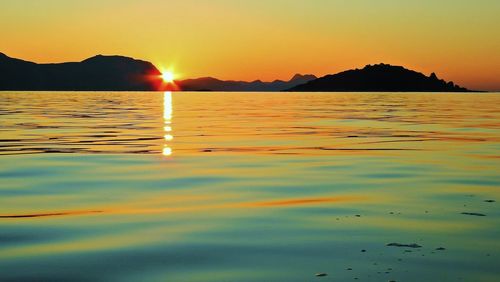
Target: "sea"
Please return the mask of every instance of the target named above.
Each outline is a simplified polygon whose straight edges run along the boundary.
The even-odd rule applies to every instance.
[[[18,92],[2,91],[0,95],[0,281],[379,281],[500,281],[500,93],[288,93],[160,92]]]

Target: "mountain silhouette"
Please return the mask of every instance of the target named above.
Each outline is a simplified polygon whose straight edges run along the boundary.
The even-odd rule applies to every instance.
[[[466,92],[470,91],[451,82],[447,82],[438,78],[434,72],[429,77],[423,74],[412,70],[409,70],[401,66],[394,66],[386,64],[378,64],[374,65],[367,65],[362,69],[348,70],[332,75],[325,76],[288,89],[287,91],[295,91],[314,92],[318,91],[333,92],[341,91],[350,92],[358,91],[361,92],[453,92]]]
[[[264,82],[257,80],[251,82],[228,80],[221,80],[211,77],[206,77],[176,81],[177,86],[183,91],[280,91],[288,89],[297,85],[305,83],[317,78],[313,75],[306,75],[296,74],[289,81],[277,80],[270,82]]]
[[[152,63],[122,56],[108,56],[98,55],[79,62],[75,62],[48,64],[39,64],[9,57],[0,52],[0,90],[46,90],[89,91],[151,91],[160,89],[162,81],[160,76],[160,72]]]
[[[165,84],[161,78],[161,73],[152,63],[123,56],[107,56],[99,55],[77,62],[42,64],[12,58],[0,52],[0,90],[91,91],[159,91],[170,90],[193,91],[321,91],[374,91],[397,92],[466,92],[470,90],[440,79],[433,73],[429,76],[402,67],[384,64],[368,65],[362,69],[348,70],[340,73],[319,78],[313,75],[294,75],[289,81],[277,80],[270,82],[265,82],[258,80],[249,82],[229,80],[225,81],[210,77],[180,80],[172,84]]]

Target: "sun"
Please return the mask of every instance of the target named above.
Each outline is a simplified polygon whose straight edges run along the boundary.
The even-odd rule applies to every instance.
[[[174,73],[171,71],[163,71],[161,75],[161,76],[163,80],[164,81],[168,83],[170,83],[174,82]]]

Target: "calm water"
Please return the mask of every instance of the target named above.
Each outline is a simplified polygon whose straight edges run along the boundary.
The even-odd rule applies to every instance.
[[[500,277],[500,119],[500,94],[448,94],[426,93],[400,94],[244,93],[56,93],[0,92],[0,281],[356,281],[498,281]],[[411,247],[386,245],[391,243],[416,244]],[[329,276],[315,277],[324,271]]]

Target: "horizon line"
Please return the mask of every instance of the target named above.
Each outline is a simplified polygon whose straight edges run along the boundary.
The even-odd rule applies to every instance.
[[[343,70],[335,72],[329,72],[323,75],[319,75],[312,73],[291,72],[291,76],[288,76],[288,80],[276,78],[272,80],[258,79],[260,78],[248,80],[242,79],[223,78],[211,75],[200,75],[189,77],[185,76],[181,79],[176,79],[173,81],[195,80],[197,79],[210,78],[226,82],[243,82],[250,83],[255,82],[270,83],[278,81],[286,82],[291,80],[294,76],[299,75],[304,76],[311,75],[320,78],[330,75],[334,75],[340,73],[351,70],[358,70],[368,66],[379,65],[385,65],[399,67],[418,72],[428,76],[436,74],[434,71],[427,75],[422,72],[410,69],[403,65],[380,62],[378,63],[374,63],[366,64],[362,67],[353,67]],[[87,57],[78,61],[69,61],[47,62],[37,62],[10,56],[0,50],[0,55],[10,58],[40,65],[62,64],[69,63],[81,63],[89,59],[97,57],[118,57],[132,59],[138,61],[150,62],[154,67],[160,71],[163,69],[156,64],[148,60],[125,55],[115,54],[105,54],[101,53]],[[500,92],[500,89],[485,89],[481,87],[483,89],[478,89],[470,90],[470,92],[487,92],[489,93]],[[252,91],[243,91],[247,93]]]

